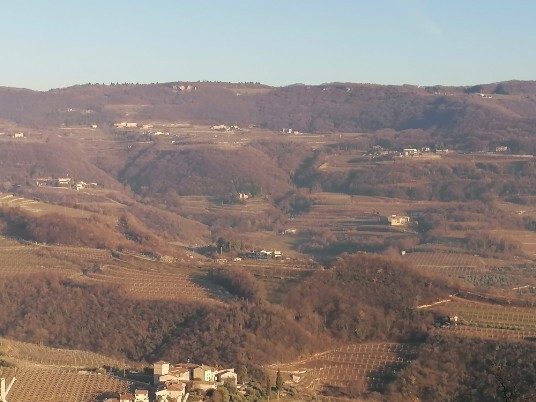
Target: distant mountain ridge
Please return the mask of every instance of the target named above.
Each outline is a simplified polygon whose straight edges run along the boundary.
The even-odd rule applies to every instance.
[[[464,87],[431,86],[427,87],[341,83],[332,83],[320,85],[294,85],[276,88],[257,84],[239,84],[210,82],[188,83],[179,82],[143,85],[131,84],[116,84],[112,85],[88,84],[42,92],[10,88],[0,88],[0,119],[23,126],[38,128],[50,128],[65,125],[111,124],[125,119],[125,105],[129,106],[128,119],[135,121],[186,121],[199,124],[226,124],[251,125],[278,131],[287,128],[310,133],[335,132],[371,132],[384,129],[403,130],[426,130],[452,147],[457,145],[472,146],[475,141],[498,141],[532,139],[536,129],[536,81],[508,81]],[[189,86],[189,90],[180,88]]]

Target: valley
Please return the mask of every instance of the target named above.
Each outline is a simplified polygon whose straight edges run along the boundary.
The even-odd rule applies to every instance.
[[[536,349],[536,160],[532,115],[536,98],[534,83],[504,82],[509,94],[483,99],[460,88],[451,88],[452,96],[436,95],[427,88],[340,84],[275,88],[250,84],[197,83],[195,92],[176,89],[187,82],[149,85],[84,85],[41,93],[0,90],[0,172],[0,375],[4,378],[18,377],[12,392],[15,401],[39,395],[41,401],[58,401],[58,391],[76,401],[91,402],[139,387],[135,379],[119,372],[150,370],[160,360],[243,368],[237,382],[244,385],[244,400],[259,400],[255,393],[280,370],[285,380],[283,400],[356,399],[367,400],[465,400],[472,387],[482,387],[482,395],[496,397],[494,378],[500,378],[499,368],[514,374],[520,394],[533,397],[529,384],[535,373],[529,361]],[[31,113],[17,109],[14,100],[34,99]],[[32,389],[34,380],[59,387]],[[444,381],[434,379],[445,359]],[[476,361],[478,352],[488,356],[483,364]],[[201,400],[206,395],[193,392],[190,400]],[[146,388],[154,392],[157,384],[146,381]],[[489,84],[483,90],[492,94],[495,85]]]

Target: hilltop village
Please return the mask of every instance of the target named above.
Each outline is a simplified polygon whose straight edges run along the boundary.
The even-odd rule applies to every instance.
[[[219,387],[223,387],[225,383],[229,386],[236,388],[238,384],[237,375],[234,369],[223,369],[217,370],[216,368],[204,365],[198,365],[190,363],[176,364],[171,364],[160,360],[153,365],[153,369],[154,377],[153,382],[154,386],[149,389],[135,389],[133,393],[122,393],[117,395],[117,397],[109,397],[103,400],[106,402],[187,402],[190,392],[195,392],[197,395],[206,394],[209,390],[211,394]]]

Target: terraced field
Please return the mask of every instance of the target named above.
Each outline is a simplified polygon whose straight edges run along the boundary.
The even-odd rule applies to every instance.
[[[131,382],[106,375],[100,375],[93,373],[80,373],[75,370],[32,368],[0,368],[0,377],[5,378],[8,382],[15,376],[16,380],[8,396],[8,400],[14,402],[28,402],[32,401],[49,402],[67,401],[72,402],[93,402],[111,393],[122,393],[131,392],[135,384]]]
[[[472,302],[467,302],[453,301],[436,308],[436,310],[446,315],[453,316],[458,316],[458,320],[469,326],[499,329],[506,329],[528,331],[536,331],[536,308],[531,308],[513,307]]]
[[[21,246],[3,247],[0,248],[0,277],[8,277],[16,275],[23,275],[41,273],[57,273],[68,276],[75,274],[79,271],[72,269],[72,265],[65,261],[44,250],[40,250],[39,246]]]
[[[461,267],[478,269],[482,269],[485,267],[485,263],[483,259],[477,256],[459,253],[446,253],[418,252],[405,254],[404,258],[419,268],[436,268]]]
[[[0,206],[7,207],[17,207],[23,210],[34,213],[38,213],[42,212],[42,208],[39,207],[39,203],[34,200],[29,200],[22,197],[15,196],[11,194],[0,194]]]
[[[482,339],[491,339],[512,341],[521,340],[536,340],[536,331],[522,330],[513,330],[493,328],[489,328],[461,325],[438,329],[437,332],[443,335],[454,335],[472,337]]]
[[[214,213],[230,215],[237,214],[242,215],[254,215],[262,213],[272,208],[269,202],[268,202],[262,198],[253,198],[249,199],[242,204],[217,204],[211,199],[214,197],[200,196],[181,196],[181,209],[184,213],[193,214],[197,214]]]
[[[18,367],[25,366],[33,367],[38,366],[53,366],[57,368],[77,368],[96,369],[103,366],[116,367],[120,368],[124,366],[126,362],[111,358],[110,357],[86,351],[78,350],[58,349],[29,343],[21,342],[4,338],[0,338],[0,350],[3,354],[3,358],[7,359],[16,363]],[[128,361],[128,367],[133,367],[138,366],[134,363]]]
[[[84,267],[97,263],[103,263],[107,261],[111,261],[111,255],[109,251],[81,247],[53,246],[22,243],[6,238],[0,237],[0,277],[6,277],[20,275],[43,273],[54,273],[70,277],[79,275]]]
[[[417,355],[417,347],[409,344],[391,343],[365,343],[361,344],[352,344],[333,350],[317,354],[303,360],[289,364],[271,366],[272,370],[278,368],[287,375],[294,374],[300,377],[298,386],[308,389],[318,389],[326,387],[331,387],[360,389],[362,391],[370,391],[382,389],[390,379],[394,373],[407,365]]]
[[[403,259],[409,262],[416,267],[422,273],[435,274],[458,278],[465,278],[471,276],[477,276],[488,272],[485,262],[482,258],[468,254],[441,252],[437,253],[429,252],[412,252],[403,256]]]
[[[0,278],[22,275],[45,273],[52,273],[82,281],[92,283],[114,284],[124,291],[126,295],[138,299],[187,301],[192,300],[217,301],[226,298],[223,293],[214,292],[197,283],[194,278],[195,270],[155,261],[148,258],[143,259],[125,254],[121,260],[112,258],[111,253],[105,250],[77,247],[24,244],[0,237]]]
[[[84,210],[66,207],[28,199],[21,196],[10,194],[0,193],[0,206],[4,207],[17,208],[37,215],[41,215],[49,213],[56,213],[70,217],[77,218],[83,218],[91,216],[93,213]],[[70,190],[58,188],[57,191],[72,191]]]
[[[117,260],[110,264],[105,264],[96,272],[88,272],[83,279],[91,283],[117,284],[127,296],[138,299],[153,300],[186,301],[200,300],[211,302],[216,302],[222,299],[226,295],[212,292],[195,282],[191,270],[162,263],[146,261],[140,262],[125,262]]]

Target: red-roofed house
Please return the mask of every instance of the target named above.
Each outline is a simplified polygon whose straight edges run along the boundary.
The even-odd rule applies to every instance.
[[[119,402],[135,402],[135,396],[131,394],[120,394],[119,397]]]
[[[135,402],[149,402],[149,394],[148,390],[144,390],[136,389],[134,393],[135,398]]]

